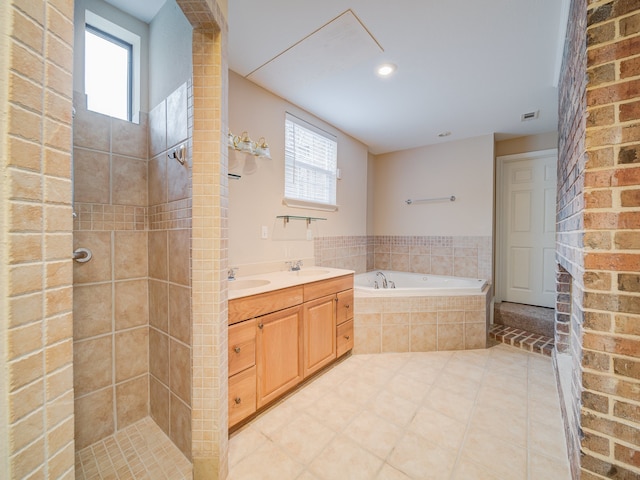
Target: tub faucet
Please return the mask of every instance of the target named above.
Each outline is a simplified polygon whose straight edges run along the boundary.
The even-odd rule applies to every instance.
[[[378,275],[379,276],[382,276],[382,288],[388,288],[388,282],[383,272],[379,271],[376,274],[376,279]]]

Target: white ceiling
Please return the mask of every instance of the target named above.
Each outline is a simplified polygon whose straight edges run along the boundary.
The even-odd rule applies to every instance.
[[[557,80],[564,39],[568,0],[328,0],[316,1],[282,0],[229,0],[229,68],[288,100],[365,143],[375,154],[493,133],[500,139],[553,131],[557,129]],[[340,55],[334,44],[326,49],[332,54],[317,53],[317,48],[296,48],[305,45],[306,38],[347,11],[351,11],[382,49],[358,56]],[[107,0],[128,12],[134,7],[155,14],[165,0]],[[397,64],[397,73],[384,80],[375,74],[375,67],[384,61]],[[309,62],[295,52],[315,51],[317,68],[309,68]],[[522,123],[521,114],[539,110],[539,118]],[[438,133],[452,131],[450,136],[439,138]],[[350,57],[348,66],[343,60]]]

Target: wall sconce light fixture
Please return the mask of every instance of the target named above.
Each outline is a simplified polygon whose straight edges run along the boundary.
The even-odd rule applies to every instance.
[[[256,142],[252,141],[245,130],[240,136],[234,136],[230,131],[228,135],[228,147],[260,158],[271,159],[270,150],[268,145],[264,137],[262,137]]]

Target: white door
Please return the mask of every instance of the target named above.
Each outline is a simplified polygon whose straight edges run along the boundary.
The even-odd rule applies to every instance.
[[[499,170],[501,179],[499,202],[497,206],[498,216],[499,279],[497,283],[501,293],[502,301],[549,307],[555,307],[555,227],[557,150],[546,151],[498,158]]]

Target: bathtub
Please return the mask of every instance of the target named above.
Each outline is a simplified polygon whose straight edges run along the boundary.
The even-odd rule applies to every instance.
[[[461,278],[390,271],[383,271],[389,284],[394,283],[396,288],[382,288],[382,278],[373,271],[365,274],[357,274],[354,279],[354,354],[366,354],[390,352],[421,352],[486,348],[488,343],[488,329],[491,286],[489,282],[481,279]],[[379,288],[374,287],[377,280]]]
[[[390,296],[402,297],[417,296],[445,296],[476,295],[481,294],[487,284],[487,280],[479,279],[465,278],[392,271],[381,271],[385,276],[389,284],[389,288],[382,288],[382,277],[378,275],[376,271],[355,275],[354,284],[355,293],[359,296],[373,296],[377,297]],[[376,281],[379,288],[375,288]],[[396,288],[390,288],[392,284]]]

